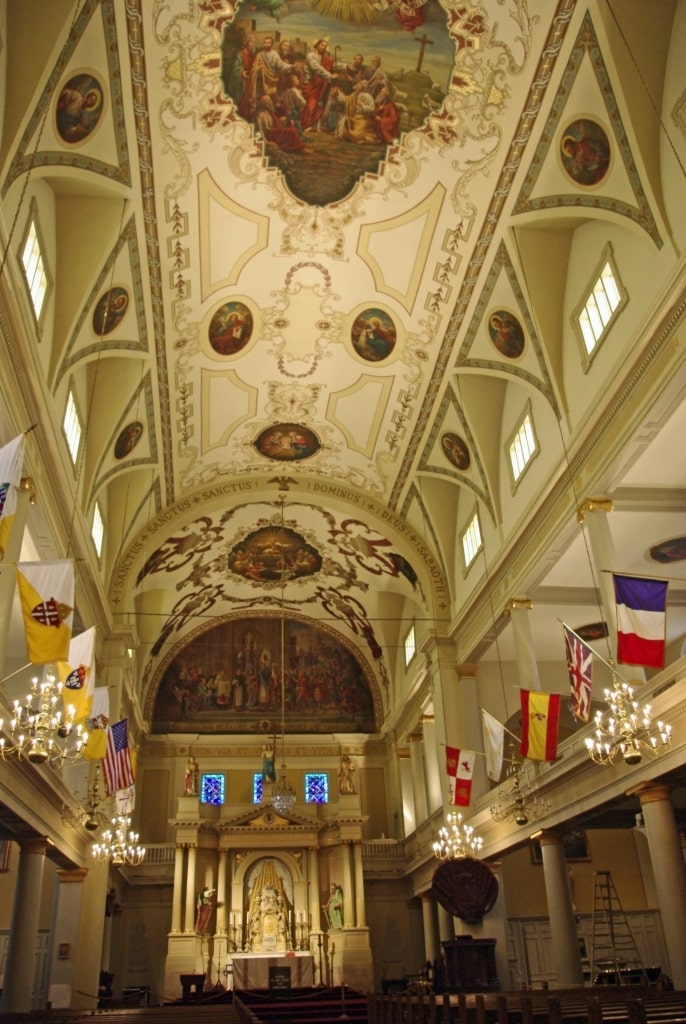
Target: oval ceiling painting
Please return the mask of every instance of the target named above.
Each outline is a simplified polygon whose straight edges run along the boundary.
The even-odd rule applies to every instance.
[[[600,183],[607,173],[610,161],[610,144],[607,134],[596,121],[588,119],[577,119],[567,126],[563,133],[560,144],[560,155],[563,166],[570,178],[578,185],[590,186]]]
[[[383,310],[375,308],[368,308],[356,317],[351,329],[351,340],[354,348],[360,357],[368,361],[377,362],[387,358],[394,349],[396,341],[396,330],[392,318]]]
[[[649,553],[649,557],[656,562],[664,564],[668,564],[684,560],[686,559],[686,536],[677,536],[659,543],[650,548]]]
[[[236,733],[281,731],[281,676],[282,620],[278,617],[233,619],[207,630],[187,644],[166,669],[155,695],[152,732]],[[374,701],[364,672],[356,657],[331,634],[308,623],[288,619],[284,621],[283,648],[285,652],[284,701],[286,730],[291,733],[371,732],[375,730]]]
[[[256,450],[262,455],[273,460],[289,462],[305,459],[315,454],[321,446],[316,434],[308,428],[300,425],[287,423],[274,425],[262,431],[254,442]]]
[[[123,428],[118,437],[115,443],[114,452],[115,458],[119,460],[125,458],[136,446],[140,440],[143,433],[143,424],[139,421],[132,421]]]
[[[102,337],[112,332],[122,321],[128,309],[129,303],[129,298],[127,290],[119,285],[108,289],[99,299],[92,314],[92,329],[95,335]]]
[[[352,0],[333,4],[326,0],[266,0],[250,3],[238,2],[234,20],[225,29],[222,41],[222,90],[242,118],[251,124],[262,142],[266,160],[282,172],[293,196],[311,205],[323,205],[340,200],[350,192],[364,173],[377,173],[389,145],[402,134],[421,126],[429,112],[439,108],[447,92],[455,56],[455,45],[448,32],[446,13],[435,0],[401,5]]]
[[[469,468],[471,461],[469,450],[464,440],[458,435],[452,432],[445,432],[441,437],[441,444],[443,452],[451,463],[458,469],[463,471]]]
[[[253,326],[253,319],[250,310],[244,303],[236,301],[230,301],[223,304],[213,315],[209,325],[208,334],[210,345],[220,355],[233,355],[241,351],[248,343],[252,334]]]
[[[72,144],[80,142],[89,136],[97,125],[103,110],[103,91],[100,82],[92,74],[84,73],[72,77],[64,85],[59,93],[55,110],[57,131],[63,142]]]
[[[522,355],[525,343],[523,328],[515,315],[504,309],[497,309],[489,316],[488,327],[489,337],[502,356],[511,359],[517,358]]]
[[[270,526],[261,528],[251,533],[230,551],[228,557],[228,569],[244,578],[258,582],[287,580],[299,577],[312,575],[321,569],[322,561],[319,552],[294,530],[278,526]]]

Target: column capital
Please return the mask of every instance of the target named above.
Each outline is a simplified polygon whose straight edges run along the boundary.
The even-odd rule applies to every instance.
[[[28,838],[20,838],[16,839],[22,853],[33,854],[46,854],[49,843],[48,837],[32,837]]]
[[[543,829],[534,837],[538,839],[542,847],[548,845],[563,846],[563,837],[562,833],[554,829]]]
[[[504,610],[503,615],[510,615],[513,611],[525,610],[532,610],[534,605],[532,599],[525,597],[514,597],[509,600]]]
[[[596,497],[589,497],[581,504],[577,510],[577,522],[583,523],[587,515],[592,512],[599,511],[607,513],[614,511],[614,506],[612,500],[608,498]]]
[[[651,782],[643,782],[627,791],[627,796],[638,796],[641,806],[653,802],[671,802],[670,794],[671,790],[667,784]]]
[[[83,882],[88,874],[88,868],[76,868],[72,869],[61,869],[57,870],[56,874],[60,884],[75,883],[79,883]]]

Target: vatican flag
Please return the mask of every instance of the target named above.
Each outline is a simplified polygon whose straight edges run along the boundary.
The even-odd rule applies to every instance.
[[[25,632],[29,662],[36,664],[58,661],[68,661],[72,627],[74,599],[74,565],[72,559],[53,562],[32,562],[18,563],[16,567],[17,580]]]
[[[0,558],[4,558],[17,503],[17,490],[20,485],[25,447],[25,435],[21,434],[0,449]]]
[[[74,723],[80,723],[90,716],[95,682],[94,650],[95,646],[95,626],[71,639],[68,662],[60,661],[57,667],[58,675],[63,684],[62,696],[65,707],[72,705],[75,710]]]

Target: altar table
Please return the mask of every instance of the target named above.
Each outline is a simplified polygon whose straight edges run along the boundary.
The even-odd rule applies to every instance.
[[[233,967],[233,989],[269,989],[269,967],[290,967],[291,987],[312,987],[314,983],[314,959],[311,953],[303,952],[295,952],[288,954],[237,953],[232,955]]]

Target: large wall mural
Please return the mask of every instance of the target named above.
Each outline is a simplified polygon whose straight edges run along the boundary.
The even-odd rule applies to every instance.
[[[152,731],[156,733],[176,732],[213,733],[280,732],[282,699],[281,686],[282,649],[285,654],[284,695],[287,733],[375,732],[374,700],[363,669],[353,653],[328,632],[303,621],[283,619],[275,617],[252,617],[229,620],[198,634],[171,660],[160,681],[154,702]]]
[[[446,12],[433,0],[398,5],[350,0],[335,5],[317,0],[271,0],[248,3],[238,3],[235,18],[224,32],[221,56],[223,89],[242,118],[253,125],[263,142],[268,162],[281,170],[293,195],[311,205],[324,205],[344,198],[365,172],[377,172],[389,146],[404,132],[420,127],[428,115],[439,108],[447,92],[455,57],[455,44],[449,35]]]

